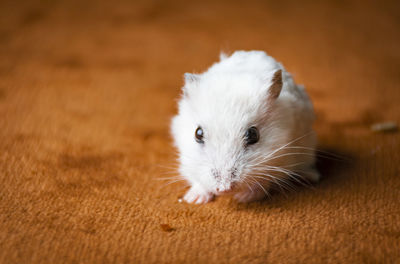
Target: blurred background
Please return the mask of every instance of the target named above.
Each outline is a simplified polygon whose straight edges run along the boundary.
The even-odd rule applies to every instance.
[[[376,133],[370,129],[371,125],[387,121],[397,124],[400,120],[399,102],[400,98],[400,6],[399,1],[264,1],[258,0],[234,1],[154,1],[79,1],[69,0],[17,1],[1,0],[0,5],[0,261],[4,263],[45,262],[87,263],[92,262],[179,263],[190,262],[264,263],[271,260],[280,263],[327,263],[398,262],[400,180],[398,167],[400,148],[398,133]],[[303,190],[284,199],[278,195],[273,201],[245,206],[236,204],[226,197],[201,208],[176,202],[184,192],[183,185],[175,184],[167,185],[155,179],[173,171],[176,165],[169,129],[170,118],[176,113],[176,103],[185,72],[201,72],[217,60],[221,51],[230,53],[236,50],[264,50],[283,64],[298,83],[304,84],[312,99],[317,113],[316,131],[319,137],[319,148],[352,158],[351,165],[326,161],[318,165],[325,179],[312,191]],[[166,232],[159,224],[171,225]]]
[[[321,115],[333,121],[345,115],[352,120],[362,113],[375,114],[371,106],[384,105],[390,118],[391,105],[384,97],[393,86],[387,82],[388,78],[398,81],[399,7],[397,1],[372,2],[368,1],[247,1],[149,1],[1,1],[0,40],[2,87],[8,86],[7,80],[16,75],[25,79],[29,83],[41,82],[47,84],[47,90],[72,93],[78,90],[98,90],[96,96],[104,96],[111,100],[128,100],[129,95],[149,101],[135,110],[142,115],[158,116],[168,110],[172,112],[173,102],[182,84],[182,73],[187,72],[201,72],[217,59],[220,51],[231,52],[242,49],[249,50],[257,49],[265,51],[283,63],[299,82],[306,85],[314,100],[318,110],[324,108]],[[349,112],[343,105],[350,100],[356,100],[360,107]],[[94,99],[80,95],[73,100],[85,103]],[[163,105],[153,107],[158,98],[165,98]],[[51,84],[62,80],[61,86],[70,88],[66,89]],[[69,104],[69,100],[63,97],[59,99]]]

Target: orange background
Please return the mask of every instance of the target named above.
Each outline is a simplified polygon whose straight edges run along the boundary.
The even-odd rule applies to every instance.
[[[400,50],[400,7],[398,2],[376,1],[224,1],[7,1],[0,1],[0,262],[5,263],[247,263],[393,263],[400,260],[400,222],[399,133],[372,133],[370,124],[385,121],[400,122]],[[240,206],[227,196],[207,205],[195,206],[177,202],[186,190],[182,184],[170,184],[156,179],[170,176],[176,164],[169,129],[170,118],[174,115],[184,72],[200,72],[216,61],[221,50],[231,52],[239,49],[263,49],[284,64],[298,83],[304,83],[314,103],[318,119],[315,127],[319,137],[319,148],[347,159],[320,159],[318,166],[324,178],[318,185],[283,194],[276,193],[271,200]]]

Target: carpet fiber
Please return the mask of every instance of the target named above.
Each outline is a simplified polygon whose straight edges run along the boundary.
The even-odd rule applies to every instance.
[[[0,3],[0,263],[377,263],[400,263],[400,133],[373,133],[370,128],[372,124],[387,121],[400,122],[400,7],[398,2],[338,1],[235,1],[49,1],[7,1]],[[298,83],[305,84],[314,103],[318,118],[316,125],[321,153],[318,163],[323,179],[316,185],[274,194],[270,200],[246,205],[238,204],[229,197],[222,197],[207,205],[197,206],[177,202],[187,189],[183,184],[159,180],[174,175],[176,152],[171,143],[169,123],[176,110],[176,99],[179,95],[184,72],[200,72],[217,60],[220,50],[231,52],[240,49],[257,49],[266,51],[284,64]]]

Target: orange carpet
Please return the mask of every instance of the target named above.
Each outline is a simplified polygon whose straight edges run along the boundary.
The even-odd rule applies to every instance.
[[[3,0],[0,6],[0,263],[400,263],[400,133],[375,133],[369,128],[372,124],[387,121],[400,122],[400,6],[398,2],[340,1],[171,1],[49,1],[19,1]],[[324,179],[318,184],[304,188],[299,186],[295,192],[277,193],[269,200],[241,206],[227,196],[206,205],[196,206],[177,202],[186,191],[182,183],[170,184],[158,179],[174,175],[176,157],[169,132],[169,121],[176,112],[176,100],[179,95],[184,72],[200,72],[217,60],[220,49],[229,52],[240,49],[265,50],[284,64],[298,83],[304,83],[314,103],[318,119],[315,127],[319,137],[319,149],[330,153],[328,158],[322,156],[317,163]]]

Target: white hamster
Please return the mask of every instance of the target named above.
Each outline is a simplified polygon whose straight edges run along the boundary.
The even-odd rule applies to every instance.
[[[202,74],[185,74],[185,83],[183,87],[183,94],[178,104],[179,108],[178,114],[172,119],[171,130],[175,145],[179,152],[180,174],[191,186],[183,199],[189,203],[207,203],[217,195],[232,193],[238,202],[249,202],[259,200],[265,197],[271,184],[277,184],[285,187],[291,177],[302,177],[307,180],[318,181],[319,175],[315,168],[315,155],[316,137],[312,127],[315,118],[312,104],[303,86],[295,84],[291,76],[282,65],[262,51],[236,51],[230,56],[221,53],[220,60]]]

